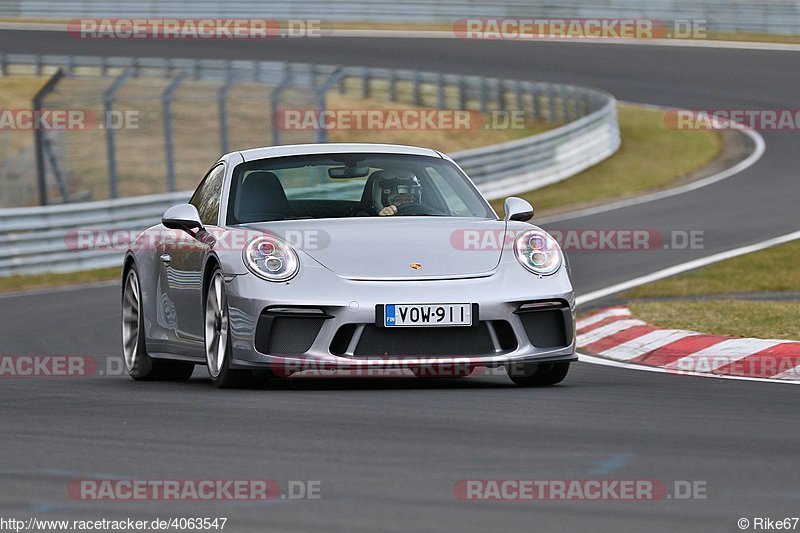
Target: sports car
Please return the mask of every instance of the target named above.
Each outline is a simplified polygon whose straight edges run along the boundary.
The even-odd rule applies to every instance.
[[[140,233],[125,254],[122,283],[122,334],[125,368],[134,380],[190,379],[195,365],[206,365],[214,385],[224,388],[284,378],[294,373],[315,370],[321,374],[361,370],[401,369],[407,374],[465,376],[478,367],[505,370],[512,381],[521,386],[551,385],[563,381],[575,356],[574,296],[567,260],[553,236],[528,222],[533,216],[533,206],[515,196],[504,200],[504,217],[499,217],[464,171],[449,157],[433,149],[379,144],[311,144],[250,149],[226,154],[205,175],[188,203],[168,208],[160,223]],[[436,369],[460,369],[450,374]]]

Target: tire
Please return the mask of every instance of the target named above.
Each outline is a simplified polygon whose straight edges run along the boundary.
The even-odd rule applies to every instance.
[[[556,362],[554,363],[532,363],[514,364],[507,367],[508,374],[512,382],[519,386],[526,387],[537,387],[554,385],[564,380],[569,370],[570,362]]]
[[[225,282],[219,267],[215,267],[210,276],[204,300],[204,342],[208,371],[214,385],[218,388],[239,388],[253,385],[255,381],[251,372],[246,370],[238,370],[230,368],[232,350],[231,348],[229,311],[225,289]]]
[[[122,294],[122,329],[123,355],[126,371],[131,378],[138,381],[151,381],[155,380],[172,381],[185,381],[191,378],[195,364],[185,362],[151,358],[147,352],[144,333],[144,313],[141,301],[141,293],[137,270],[135,266],[131,266],[125,275]]]

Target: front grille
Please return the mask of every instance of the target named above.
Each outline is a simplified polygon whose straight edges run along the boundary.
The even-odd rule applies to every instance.
[[[255,339],[256,350],[262,353],[272,355],[299,355],[308,351],[319,333],[325,320],[330,316],[320,314],[289,313],[285,314],[266,311],[259,318]]]
[[[383,328],[370,324],[365,326],[354,352],[354,356],[388,356],[392,357],[415,356],[467,356],[494,353],[494,347],[487,322],[480,322],[476,325],[469,327],[430,327],[408,328]]]
[[[518,311],[524,330],[532,345],[538,348],[544,348],[559,347],[568,345],[572,340],[568,338],[567,327],[567,315],[569,312],[569,308],[551,308],[549,309],[538,309]]]

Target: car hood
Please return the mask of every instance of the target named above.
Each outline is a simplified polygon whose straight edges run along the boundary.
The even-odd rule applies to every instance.
[[[505,223],[501,220],[443,217],[359,217],[336,219],[283,221],[248,224],[247,228],[275,234],[340,276],[353,279],[389,279],[406,278],[413,279],[481,276],[489,274],[499,263],[505,232]]]

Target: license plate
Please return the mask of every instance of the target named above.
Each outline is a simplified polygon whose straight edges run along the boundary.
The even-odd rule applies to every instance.
[[[450,326],[472,326],[472,304],[386,304],[384,315],[384,326],[390,327]]]

